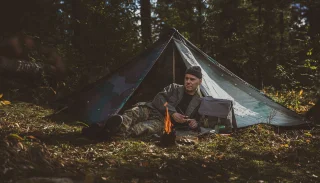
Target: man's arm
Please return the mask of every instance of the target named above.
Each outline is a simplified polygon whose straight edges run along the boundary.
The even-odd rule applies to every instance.
[[[176,122],[181,123],[185,123],[186,121],[186,116],[177,112],[175,108],[172,103],[169,102],[169,98],[174,94],[174,90],[176,89],[178,85],[174,84],[171,84],[163,89],[163,91],[162,91],[157,94],[152,102],[152,104],[157,110],[163,114],[165,114],[166,107],[164,107],[164,105],[167,101],[168,103],[167,107],[168,107],[169,114],[173,119]],[[172,100],[171,102],[173,102]],[[174,102],[176,102],[175,100]]]
[[[168,110],[170,115],[177,112],[174,106],[170,103],[168,101],[171,95],[172,97],[173,93],[173,92],[175,88],[175,84],[170,84],[170,85],[164,88],[163,91],[159,92],[154,98],[152,102],[152,104],[157,110],[163,114],[165,114],[166,107],[164,107],[164,105],[167,101],[168,102],[168,106],[167,104]]]

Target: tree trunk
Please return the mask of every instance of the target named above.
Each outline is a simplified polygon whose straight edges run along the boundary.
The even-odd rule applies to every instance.
[[[256,58],[258,58],[257,73],[258,79],[258,83],[259,89],[263,89],[264,85],[263,74],[263,67],[264,63],[263,59],[264,59],[262,55],[261,55],[263,51],[262,48],[262,44],[263,28],[262,29],[258,36],[259,36],[258,41],[258,54]],[[258,10],[258,25],[260,26],[262,22],[262,4],[260,0]]]
[[[140,0],[141,10],[140,8],[141,14],[141,25],[142,43],[145,48],[146,47],[152,42],[151,33],[151,5],[150,0]]]
[[[83,36],[84,27],[82,26],[83,22],[82,15],[83,14],[81,6],[82,6],[81,1],[79,0],[73,0],[71,1],[72,9],[72,22],[73,36],[72,41],[74,45],[79,51],[83,51],[83,40],[82,42]]]
[[[202,20],[203,22],[202,18],[203,4],[202,0],[198,0],[197,6],[198,14],[197,25],[198,23],[197,32],[197,41],[199,44],[202,49],[203,42],[202,35]]]
[[[280,33],[281,37],[280,46],[280,52],[282,53],[280,53],[282,56],[284,41],[284,15],[283,10],[281,10],[280,17]]]

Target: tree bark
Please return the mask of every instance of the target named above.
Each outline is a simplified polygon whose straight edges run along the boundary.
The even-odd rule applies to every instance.
[[[151,34],[151,5],[150,0],[140,0],[141,10],[140,8],[141,18],[141,26],[142,42],[143,46],[147,47],[152,41]]]
[[[198,0],[197,6],[198,14],[197,25],[198,23],[197,32],[197,40],[200,45],[201,49],[203,44],[202,33],[202,20],[203,2],[202,0]]]
[[[262,44],[263,28],[262,29],[258,36],[259,36],[258,41],[258,46],[259,44],[258,50],[258,54],[256,58],[258,58],[257,73],[258,77],[258,81],[259,89],[263,89],[264,85],[263,70],[264,61],[262,60],[264,59],[261,54],[262,54]],[[262,3],[263,2],[259,1],[258,14],[258,25],[260,26],[262,23]]]
[[[72,39],[73,45],[81,51],[83,51],[82,43],[84,27],[82,26],[83,22],[80,21],[83,21],[82,16],[83,12],[81,11],[82,9],[81,7],[82,5],[80,0],[71,0],[72,10],[72,20],[73,37]]]
[[[279,54],[282,54],[283,50],[284,40],[284,15],[283,10],[281,10],[280,15],[280,33],[281,37],[280,46],[280,51],[281,53]]]

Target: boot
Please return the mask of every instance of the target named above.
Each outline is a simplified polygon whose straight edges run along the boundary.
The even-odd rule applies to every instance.
[[[115,135],[120,129],[120,127],[123,121],[123,117],[120,115],[116,115],[112,116],[106,121],[103,132],[109,136],[109,137]]]

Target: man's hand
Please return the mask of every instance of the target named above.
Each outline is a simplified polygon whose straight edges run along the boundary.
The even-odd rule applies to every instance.
[[[175,122],[180,123],[184,123],[188,120],[186,120],[186,116],[183,115],[179,113],[174,113],[173,112],[172,117],[175,121]]]
[[[188,120],[189,126],[191,129],[194,129],[198,127],[198,124],[195,119],[190,119]]]

